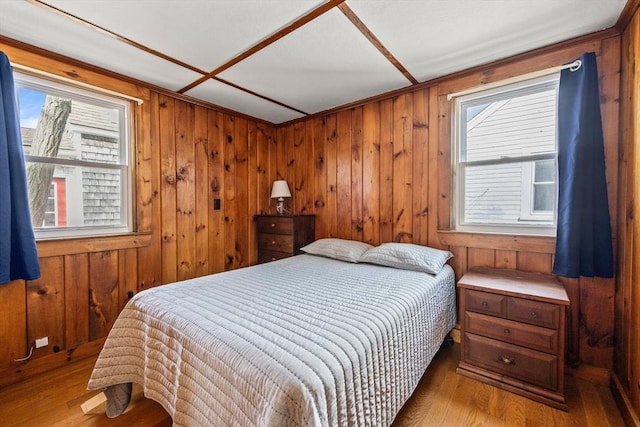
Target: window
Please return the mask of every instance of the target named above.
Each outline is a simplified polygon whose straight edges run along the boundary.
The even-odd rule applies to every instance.
[[[43,79],[16,73],[15,77],[17,90],[23,147],[25,156],[32,224],[37,238],[114,234],[131,231],[131,221],[129,149],[129,101],[102,95]]]
[[[558,75],[554,75],[458,97],[455,102],[455,132],[456,138],[454,162],[455,190],[454,221],[456,229],[463,231],[553,235],[555,231],[555,211],[557,194],[556,175],[556,140]]]

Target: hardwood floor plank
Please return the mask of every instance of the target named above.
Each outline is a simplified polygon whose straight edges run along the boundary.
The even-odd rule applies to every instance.
[[[439,351],[411,397],[401,410],[394,422],[393,427],[450,427],[471,426],[494,427],[601,427],[605,426],[622,427],[624,423],[608,387],[566,375],[566,392],[569,411],[564,412],[460,375],[455,372],[459,359],[459,344]],[[171,426],[171,419],[161,405],[144,397],[140,386],[134,385],[132,403],[125,413],[114,419],[108,419],[104,413],[85,415],[79,405],[95,395],[97,391],[87,391],[86,387],[95,359],[89,358],[0,389],[0,425],[10,427],[78,426],[93,427],[130,426],[143,427],[158,427]]]
[[[503,401],[504,411],[503,425],[511,427],[523,427],[527,426],[526,409],[526,401],[529,400],[522,396],[510,393],[506,393],[498,392],[498,394]]]
[[[602,427],[608,427],[610,425],[606,416],[599,418],[599,414],[606,414],[595,386],[593,384],[581,379],[576,378],[576,382],[580,385],[578,387],[584,406],[595,409],[592,411],[586,411],[585,413],[587,420],[587,425],[594,425],[594,423],[599,422]]]
[[[621,415],[617,405],[613,397],[612,393],[610,389],[605,387],[597,387],[597,392],[605,414],[610,426],[617,426],[621,419]]]
[[[575,426],[588,426],[584,401],[583,401],[577,386],[576,379],[571,376],[571,380],[565,381],[565,392],[567,407],[568,405],[570,411],[572,420]],[[604,387],[601,387],[609,393],[611,392]]]

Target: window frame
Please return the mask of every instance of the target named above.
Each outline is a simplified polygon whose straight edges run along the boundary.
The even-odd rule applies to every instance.
[[[111,169],[120,171],[120,224],[113,224],[52,227],[34,227],[35,240],[45,240],[55,238],[68,238],[97,237],[130,233],[134,232],[134,222],[133,155],[134,151],[133,128],[133,108],[130,100],[85,89],[50,78],[45,78],[14,70],[14,77],[16,93],[16,98],[19,99],[19,89],[24,88],[62,97],[76,101],[106,108],[115,108],[118,112],[118,151],[119,159],[118,163],[106,163],[95,161],[76,159],[54,158],[35,156],[24,154],[25,166],[29,162],[33,162],[63,166],[69,166],[80,169],[84,167],[102,169]]]
[[[454,195],[451,199],[451,224],[454,231],[479,233],[484,234],[508,234],[546,236],[555,236],[557,217],[557,98],[559,80],[559,73],[553,73],[545,76],[529,79],[513,83],[509,83],[488,89],[481,89],[456,97],[452,100],[453,104],[452,125],[452,175]],[[556,131],[555,150],[551,152],[543,152],[520,156],[504,156],[494,159],[466,161],[466,152],[467,121],[463,119],[464,109],[477,105],[481,105],[545,91],[550,88],[554,89],[556,93]],[[530,166],[541,160],[553,160],[556,166],[555,196],[552,217],[552,224],[542,223],[550,217],[547,213],[541,214],[531,211],[531,215],[523,215],[523,224],[485,224],[474,222],[464,221],[465,210],[465,170],[471,166],[496,166],[520,163],[528,166],[530,175],[534,172]],[[528,197],[533,197],[533,175],[529,177]],[[520,182],[524,189],[525,178]],[[533,201],[530,201],[531,209],[533,209]],[[521,202],[521,215],[524,204]]]

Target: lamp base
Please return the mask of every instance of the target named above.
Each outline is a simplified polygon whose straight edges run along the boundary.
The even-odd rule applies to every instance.
[[[276,211],[278,215],[284,215],[285,213],[284,203],[284,199],[283,198],[279,198],[278,201],[276,208]]]

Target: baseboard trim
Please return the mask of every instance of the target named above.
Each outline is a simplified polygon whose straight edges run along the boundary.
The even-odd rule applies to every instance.
[[[626,392],[615,372],[612,372],[610,376],[610,387],[615,401],[627,426],[630,427],[640,427],[640,419],[636,413]]]
[[[584,364],[577,367],[565,367],[565,374],[591,382],[605,387],[610,385],[610,379],[611,371],[608,369]]]

